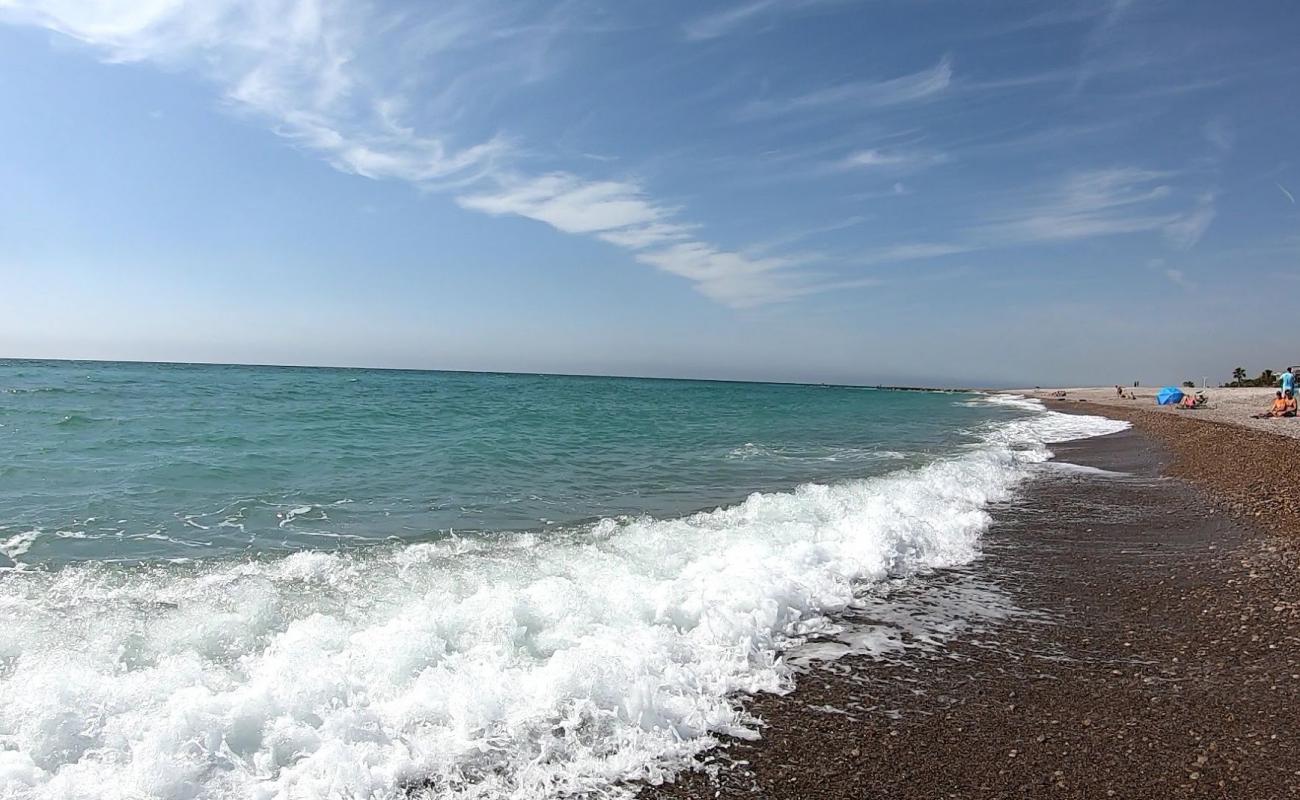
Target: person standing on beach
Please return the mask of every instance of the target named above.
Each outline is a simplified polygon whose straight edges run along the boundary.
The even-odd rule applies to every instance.
[[[1295,389],[1295,376],[1290,366],[1280,377],[1282,393],[1294,393]]]

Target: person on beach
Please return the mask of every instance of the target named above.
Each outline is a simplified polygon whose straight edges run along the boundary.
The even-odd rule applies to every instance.
[[[1203,406],[1207,403],[1207,399],[1202,393],[1198,392],[1194,394],[1190,393],[1184,393],[1182,400],[1178,403],[1178,407],[1182,409],[1197,409]]]
[[[1265,418],[1296,417],[1297,403],[1292,390],[1284,392],[1279,389],[1269,411],[1259,414],[1253,415],[1254,418]]]
[[[1281,389],[1283,393],[1294,393],[1295,389],[1295,376],[1290,366],[1280,377]]]

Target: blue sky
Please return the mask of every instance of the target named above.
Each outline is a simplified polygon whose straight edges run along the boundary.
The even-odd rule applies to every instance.
[[[324,0],[110,0],[103,2],[0,0],[0,355],[327,364],[823,381],[1036,384],[1172,381],[1300,363],[1300,104],[1300,8],[1292,3],[1155,2],[1046,3],[759,0],[714,3],[480,2],[365,4]]]

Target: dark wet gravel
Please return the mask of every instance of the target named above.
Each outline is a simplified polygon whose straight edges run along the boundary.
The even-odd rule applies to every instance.
[[[726,741],[697,772],[680,775],[676,784],[644,788],[642,798],[1244,798],[1263,800],[1300,797],[1300,552],[1290,511],[1300,497],[1300,442],[1163,415],[1132,413],[1134,431],[1057,447],[1059,459],[1131,473],[1127,478],[1057,473],[1031,483],[1021,499],[996,510],[985,558],[975,566],[1029,613],[993,628],[969,631],[939,649],[919,650],[889,661],[849,656],[804,676],[792,695],[751,697],[745,704],[766,722],[761,741]]]

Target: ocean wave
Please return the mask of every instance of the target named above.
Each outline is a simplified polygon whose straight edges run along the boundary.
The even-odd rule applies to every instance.
[[[22,567],[21,557],[27,553],[41,534],[40,530],[33,529],[15,534],[0,540],[0,553],[9,563],[3,566]]]
[[[0,585],[0,797],[61,800],[131,798],[399,798],[416,786],[439,798],[626,797],[628,780],[663,780],[723,734],[754,738],[757,725],[733,699],[737,692],[784,691],[795,675],[781,653],[810,635],[831,630],[833,615],[852,605],[862,585],[972,560],[989,521],[987,505],[1006,496],[1049,454],[1044,442],[1108,433],[1124,424],[1040,410],[1033,417],[989,431],[985,444],[952,458],[874,478],[751,496],[741,504],[677,519],[608,519],[566,532],[461,538],[356,552],[302,552],[273,560],[124,567],[85,564],[54,571],[10,572]]]
[[[980,392],[973,401],[965,401],[974,404],[984,404],[1011,407],[1023,410],[1034,411],[1040,411],[1044,408],[1040,401],[1022,395],[1010,393],[988,393]]]
[[[111,421],[107,418],[78,413],[69,413],[53,424],[60,427],[81,427],[93,425],[97,423]]]
[[[7,394],[74,394],[75,390],[64,387],[6,387],[0,389],[0,393]]]
[[[903,460],[909,458],[909,454],[898,451],[856,447],[799,447],[768,445],[747,442],[742,445],[729,450],[724,457],[728,460],[748,461],[753,459],[762,460],[772,460],[842,462],[861,462]]]

